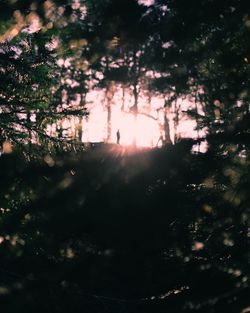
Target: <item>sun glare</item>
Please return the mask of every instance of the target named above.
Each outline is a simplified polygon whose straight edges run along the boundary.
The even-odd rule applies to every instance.
[[[155,146],[159,138],[160,134],[159,127],[156,121],[146,116],[138,114],[136,118],[133,114],[120,112],[114,112],[113,121],[113,126],[112,141],[116,141],[116,131],[119,129],[121,136],[120,143],[124,145],[132,145],[136,141],[137,146],[146,147],[151,147]]]
[[[160,131],[158,123],[153,119],[144,115],[140,114],[135,118],[134,114],[130,113],[123,112],[118,108],[113,108],[112,112],[111,121],[111,135],[110,142],[115,144],[116,140],[116,133],[119,129],[120,135],[120,145],[132,145],[135,141],[137,146],[146,147],[151,147],[156,146],[159,140],[160,136]],[[107,113],[100,107],[94,108],[85,124],[83,134],[83,142],[94,142],[105,141],[107,132]]]

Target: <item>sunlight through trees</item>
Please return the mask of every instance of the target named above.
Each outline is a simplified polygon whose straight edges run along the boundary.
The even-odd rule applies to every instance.
[[[6,313],[62,312],[159,313],[167,312],[230,313],[246,313],[250,311],[249,293],[250,209],[249,188],[250,184],[249,125],[250,117],[249,96],[250,6],[244,0],[205,0],[201,1],[161,0],[25,0],[2,0],[0,4],[0,238],[0,308]]]

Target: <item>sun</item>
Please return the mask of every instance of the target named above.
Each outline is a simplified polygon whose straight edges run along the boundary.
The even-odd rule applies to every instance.
[[[158,123],[154,120],[144,115],[138,114],[135,118],[135,115],[131,113],[126,113],[118,110],[113,112],[112,125],[112,134],[111,138],[114,143],[116,140],[116,133],[119,128],[121,138],[120,139],[120,144],[125,145],[133,145],[136,141],[136,145],[142,147],[152,147],[156,145],[158,140],[159,140],[160,134]]]

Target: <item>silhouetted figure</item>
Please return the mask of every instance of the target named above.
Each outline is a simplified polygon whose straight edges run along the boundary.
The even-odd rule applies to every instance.
[[[119,128],[116,133],[117,142],[116,140],[117,144],[120,144],[120,133]]]

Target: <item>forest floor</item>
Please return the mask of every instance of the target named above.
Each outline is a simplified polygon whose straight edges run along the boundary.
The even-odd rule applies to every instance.
[[[0,173],[6,179],[0,180],[1,222],[0,253],[2,286],[0,292],[1,303],[10,309],[5,312],[84,312],[126,312],[130,313],[197,312],[240,312],[248,300],[246,288],[235,288],[239,278],[226,271],[235,263],[244,272],[247,243],[244,236],[244,225],[235,225],[232,215],[238,212],[223,199],[223,190],[206,182],[221,164],[213,155],[192,153],[193,140],[185,140],[173,146],[151,149],[137,149],[114,145],[98,144],[83,152],[47,155],[41,160],[27,162],[21,155],[14,152],[0,157]],[[225,232],[235,240],[235,245],[227,247],[222,239]],[[233,304],[229,304],[230,297],[236,293],[237,297]]]

